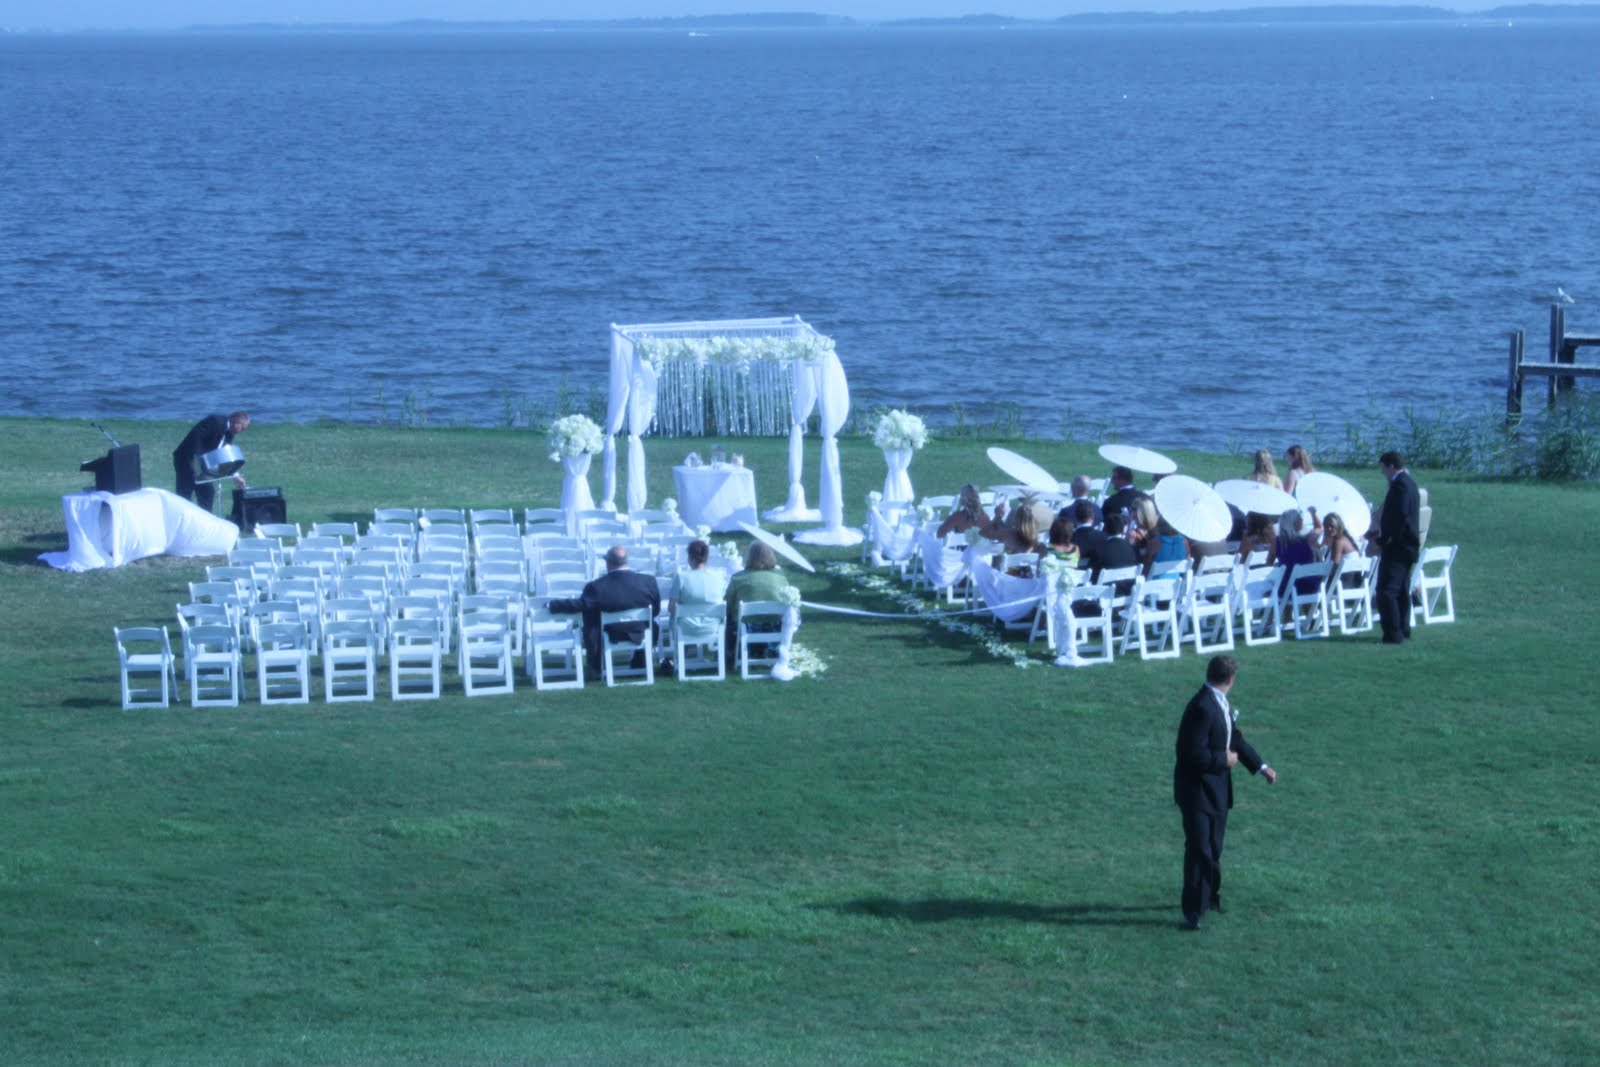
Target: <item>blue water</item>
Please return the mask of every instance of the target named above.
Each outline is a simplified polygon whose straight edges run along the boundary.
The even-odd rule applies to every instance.
[[[605,388],[609,323],[798,314],[837,340],[858,409],[888,402],[943,420],[958,401],[972,418],[1014,401],[1035,434],[1113,425],[1124,439],[1160,446],[1288,445],[1314,423],[1325,436],[1354,414],[1491,408],[1502,397],[1507,331],[1522,327],[1540,352],[1556,285],[1577,296],[1568,326],[1600,330],[1600,24],[1412,25],[744,32],[698,37],[666,32],[0,38],[0,414],[182,418],[243,405],[267,420],[392,418],[408,393],[433,421],[491,425],[558,390]]]

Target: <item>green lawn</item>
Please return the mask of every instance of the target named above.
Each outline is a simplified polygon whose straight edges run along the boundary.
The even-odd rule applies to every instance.
[[[1600,1060],[1600,791],[1592,660],[1599,635],[1586,533],[1600,525],[1600,492],[1416,471],[1436,507],[1431,542],[1462,546],[1454,576],[1460,622],[1425,628],[1401,650],[1356,637],[1241,650],[1235,700],[1252,739],[1283,775],[1276,787],[1242,776],[1225,862],[1229,911],[1197,936],[1176,930],[1182,836],[1169,782],[1176,720],[1204,672],[1200,657],[1072,671],[1015,667],[928,623],[808,614],[800,636],[829,666],[820,678],[548,693],[417,702],[121,712],[111,626],[165,621],[205,561],[161,559],[84,575],[53,572],[32,559],[65,544],[58,496],[84,484],[75,466],[104,445],[83,423],[1,419],[0,529],[4,714],[0,714],[0,1064],[616,1064],[1592,1063]],[[560,479],[538,436],[514,432],[255,425],[242,440],[253,482],[284,485],[292,520],[367,516],[376,505],[551,505]],[[999,479],[977,440],[934,441],[910,469],[919,492]],[[848,521],[884,476],[878,452],[860,438],[842,443]],[[112,426],[122,440],[143,443],[147,481],[167,485],[166,453],[185,428],[171,423]],[[783,497],[785,442],[742,442],[765,508]],[[1088,446],[1010,443],[1057,473],[1103,470]],[[886,610],[836,575],[795,576],[808,599]],[[670,493],[670,461],[709,442],[651,441],[652,500]],[[1178,454],[1183,470],[1207,479],[1244,473],[1242,458]],[[1337,471],[1379,498],[1377,469]],[[818,446],[809,442],[807,485],[815,502]],[[818,561],[856,559],[855,550],[810,551]]]

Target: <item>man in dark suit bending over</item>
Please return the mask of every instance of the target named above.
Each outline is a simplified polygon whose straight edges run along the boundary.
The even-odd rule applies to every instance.
[[[616,545],[607,550],[605,557],[607,573],[587,583],[578,598],[556,599],[549,602],[549,610],[555,614],[582,614],[586,661],[590,673],[599,674],[602,668],[601,613],[649,607],[652,633],[657,632],[654,620],[660,611],[659,587],[654,576],[631,571],[626,546]],[[637,642],[643,634],[645,623],[612,624],[608,631],[613,641]]]
[[[211,414],[194,425],[173,453],[177,495],[195,503],[209,511],[213,506],[215,490],[214,484],[209,482],[196,484],[196,459],[232,441],[250,425],[250,415],[241,409],[228,415]],[[235,484],[241,487],[245,484],[242,476],[235,475]]]
[[[1410,638],[1410,575],[1420,555],[1420,491],[1406,469],[1403,458],[1399,452],[1391,451],[1380,456],[1380,469],[1390,483],[1377,522],[1366,536],[1381,546],[1375,594],[1385,643],[1401,644]]]
[[[1230,656],[1218,655],[1208,663],[1206,682],[1185,707],[1177,736],[1173,795],[1182,815],[1185,843],[1181,900],[1184,929],[1199,930],[1206,911],[1222,909],[1220,894],[1221,872],[1220,861],[1229,809],[1233,802],[1231,769],[1236,763],[1274,783],[1277,776],[1236,728],[1228,697],[1237,673],[1237,662]]]

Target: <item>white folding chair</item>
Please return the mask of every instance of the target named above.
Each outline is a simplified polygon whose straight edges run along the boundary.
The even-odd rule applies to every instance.
[[[680,604],[676,608],[671,627],[675,670],[678,680],[723,680],[726,676],[725,651],[726,621],[726,604]]]
[[[1139,587],[1143,580],[1142,568],[1136,565],[1117,568],[1102,568],[1095,577],[1096,584],[1106,586],[1110,591],[1109,609],[1112,617],[1114,637],[1121,639],[1132,625],[1133,607]]]
[[[1132,600],[1129,622],[1124,629],[1120,651],[1125,655],[1131,646],[1137,645],[1141,659],[1176,658],[1181,652],[1178,638],[1178,610],[1180,605],[1181,583],[1175,576],[1142,580]]]
[[[616,612],[602,612],[600,616],[603,672],[607,687],[619,685],[618,678],[639,680],[619,684],[642,684],[649,685],[654,683],[654,647],[651,612],[648,606]],[[642,624],[642,630],[636,641],[612,636],[613,627]],[[642,667],[632,667],[631,661],[635,658],[642,658]],[[617,666],[616,659],[619,655],[628,657],[621,666]]]
[[[514,663],[511,632],[512,614],[507,607],[462,607],[458,610],[456,634],[458,670],[466,696],[512,693],[514,685]]]
[[[419,513],[419,525],[430,527],[442,525],[466,527],[467,519],[465,511],[459,508],[436,507],[421,509]]]
[[[113,627],[119,658],[122,705],[123,710],[147,707],[168,707],[177,689],[176,662],[166,627]],[[150,684],[135,684],[135,678],[149,678]]]
[[[184,653],[186,674],[191,706],[239,706],[242,686],[240,674],[241,666],[240,639],[235,627],[213,624],[203,624],[189,627]]]
[[[1374,625],[1372,606],[1372,583],[1375,573],[1375,559],[1348,551],[1341,560],[1338,568],[1329,579],[1328,592],[1330,623],[1346,634],[1370,631]]]
[[[745,601],[740,603],[736,634],[737,646],[736,650],[741,678],[749,680],[751,667],[771,669],[779,662],[782,620],[787,607],[779,601]]]
[[[1236,579],[1235,594],[1235,615],[1241,636],[1247,646],[1276,643],[1281,640],[1278,592],[1284,569],[1280,564],[1272,567],[1261,567],[1246,571]]]
[[[1420,619],[1429,624],[1455,621],[1451,570],[1458,546],[1436,546],[1423,549],[1418,561],[1413,567],[1410,579],[1410,609],[1413,623]]]
[[[1230,570],[1215,570],[1195,575],[1189,580],[1183,600],[1179,641],[1191,639],[1198,654],[1231,650],[1235,647],[1232,621],[1234,609],[1233,596],[1233,576]]]
[[[302,704],[310,701],[310,638],[306,625],[297,619],[293,622],[281,621],[260,622],[256,627],[256,669],[259,699],[262,704]]]
[[[1296,639],[1329,637],[1328,584],[1332,564],[1325,562],[1299,563],[1293,567],[1288,584],[1283,589],[1280,597],[1285,618],[1285,625]]]
[[[442,662],[444,653],[437,621],[429,618],[397,618],[390,623],[388,651],[391,699],[397,700],[439,698],[442,688]]]
[[[375,699],[375,682],[377,651],[377,637],[369,622],[358,620],[333,620],[322,623],[322,666],[324,681],[324,697],[327,702],[370,701]]]
[[[535,598],[527,607],[524,639],[526,671],[532,678],[537,689],[582,688],[584,683],[584,649],[581,632],[581,616],[569,614],[554,615],[547,609],[548,598]]]

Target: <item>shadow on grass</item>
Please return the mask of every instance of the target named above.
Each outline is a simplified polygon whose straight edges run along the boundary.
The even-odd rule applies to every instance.
[[[921,923],[933,923],[960,920],[1007,920],[1023,922],[1094,926],[1171,926],[1174,908],[1170,904],[1129,905],[1106,903],[1091,903],[1048,906],[971,898],[934,898],[903,900],[887,897],[869,897],[833,904],[812,906],[846,915],[860,915]]]

